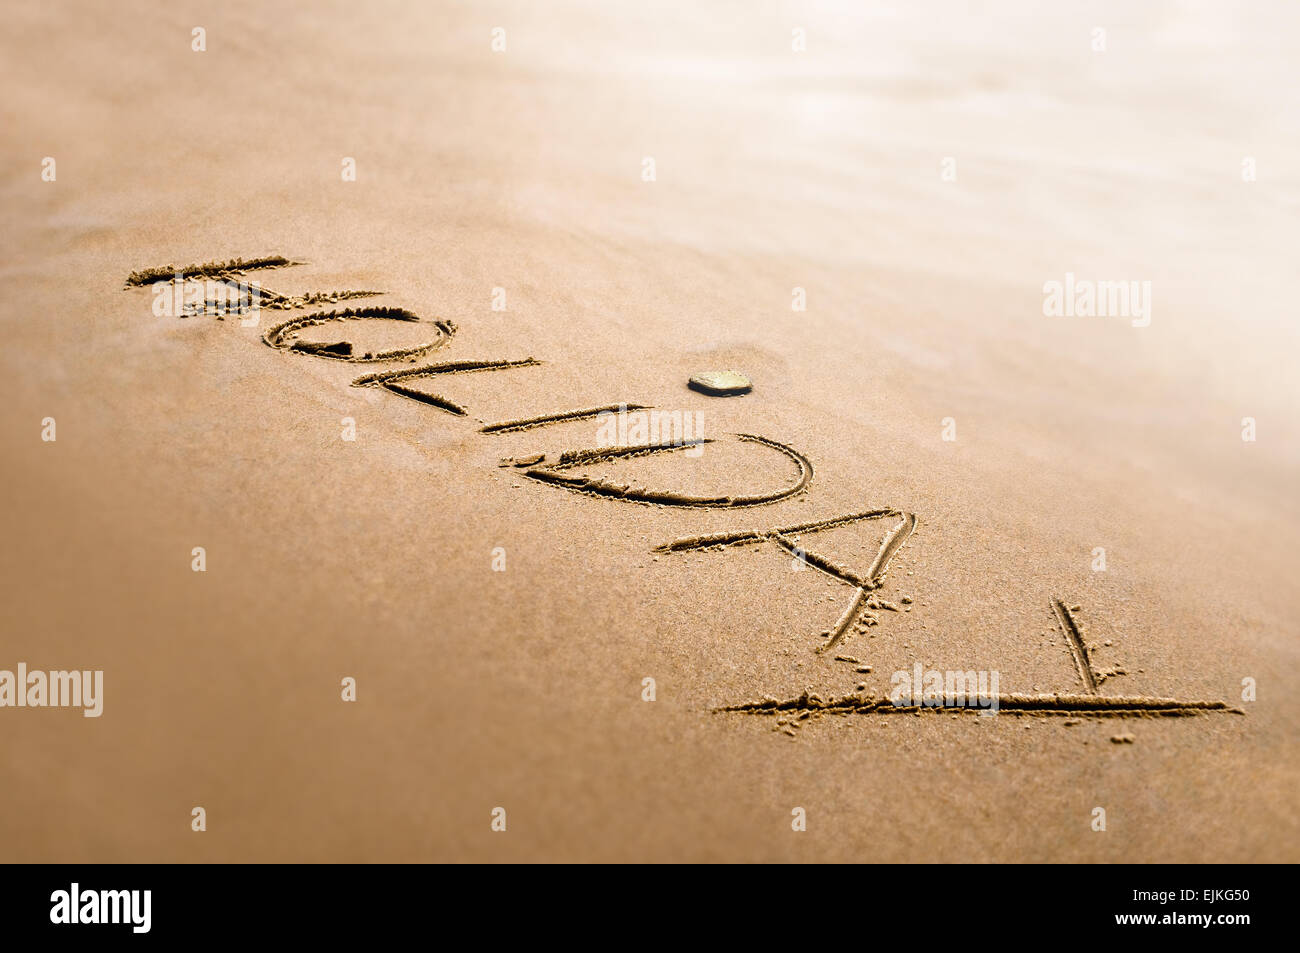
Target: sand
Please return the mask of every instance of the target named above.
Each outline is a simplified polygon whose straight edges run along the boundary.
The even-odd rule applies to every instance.
[[[10,861],[1298,861],[1296,492],[1300,462],[1293,282],[1300,197],[1296,12],[1276,4],[869,4],[275,4],[234,3],[208,9],[82,3],[13,8],[1,39],[3,216],[4,668],[103,670],[103,712],[0,707],[0,856]],[[295,263],[238,273],[281,296],[258,314],[157,314],[144,269],[279,257]],[[928,707],[901,713],[860,701],[773,713],[716,710],[768,700],[880,698],[918,663],[927,671],[995,671],[1017,714]],[[549,468],[565,451],[599,449],[597,411],[625,403],[703,421],[706,445]],[[1150,281],[1149,317],[1045,315],[1046,282]],[[292,327],[293,346],[269,347],[262,335],[283,321],[346,309],[401,309],[419,322],[363,319]],[[738,370],[753,392],[714,398],[686,386],[694,374]],[[1214,705],[1165,718],[1088,697]],[[447,361],[479,364],[463,372],[358,379]],[[745,538],[724,547],[670,545],[716,534]],[[632,500],[556,477],[633,487]],[[904,542],[885,552],[904,514],[916,519]]]

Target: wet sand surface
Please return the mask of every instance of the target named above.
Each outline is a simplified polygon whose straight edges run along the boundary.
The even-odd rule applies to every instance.
[[[104,670],[104,711],[0,709],[0,843],[9,861],[735,860],[740,861],[1297,861],[1297,407],[1292,285],[1299,199],[1295,12],[1273,4],[1010,6],[976,15],[961,4],[872,5],[662,4],[315,5],[292,12],[236,2],[211,11],[84,3],[13,11],[0,50],[5,87],[0,290],[6,489],[0,668]],[[788,718],[713,710],[755,700],[888,692],[898,670],[996,670],[1003,694],[1080,694],[1089,688],[1052,600],[1073,610],[1104,696],[1221,701],[1241,710],[1175,718],[837,714]],[[803,491],[758,507],[655,506],[570,491],[500,461],[599,446],[597,418],[484,434],[482,426],[623,402],[701,416],[708,446],[586,465],[587,475],[690,496],[762,494],[799,479],[790,457],[731,435],[753,434],[795,449],[813,468]],[[769,540],[719,549],[655,550],[683,536],[769,531],[877,509],[916,515],[871,598],[891,602],[822,653],[855,588]],[[151,287],[123,288],[137,269],[276,254],[301,264],[247,275],[284,295],[363,288],[383,295],[240,317],[156,315]],[[358,363],[265,345],[266,328],[295,316],[347,307],[405,308],[426,324],[358,321],[304,329],[308,343],[354,342],[358,354],[419,346],[437,319],[456,331],[417,362]],[[1044,283],[1077,279],[1151,281],[1150,318],[1044,316]],[[800,546],[867,575],[896,516],[795,535]],[[412,381],[467,410],[465,417],[356,378],[422,363],[529,359],[537,364]],[[735,368],[754,384],[743,397],[711,397],[686,387],[693,374]]]

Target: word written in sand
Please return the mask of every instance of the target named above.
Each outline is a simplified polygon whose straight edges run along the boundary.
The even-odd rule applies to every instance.
[[[1212,712],[1244,713],[1222,702],[1100,695],[1099,686],[1112,672],[1097,672],[1074,607],[1057,598],[1051,604],[1084,689],[1079,694],[1005,694],[993,682],[974,693],[946,693],[917,705],[899,704],[916,697],[879,698],[860,684],[858,693],[826,699],[810,691],[782,700],[773,698],[724,706],[715,711],[775,715],[783,730],[826,715],[986,711],[1042,716],[1098,717],[1186,716]],[[853,589],[848,604],[814,651],[824,655],[878,622],[875,612],[900,610],[880,595],[889,563],[918,527],[917,515],[890,507],[764,530],[737,531],[678,538],[657,548],[656,553],[724,549],[734,545],[769,544]],[[593,497],[665,506],[712,508],[746,507],[783,501],[805,492],[813,477],[812,463],[792,446],[752,434],[734,434],[735,439],[765,447],[787,457],[797,470],[789,484],[763,493],[694,495],[588,477],[581,469],[653,454],[693,453],[716,441],[697,432],[688,435],[683,428],[668,441],[649,433],[644,444],[632,440],[631,426],[591,449],[566,450],[553,457],[539,452],[501,461],[537,482]],[[451,341],[457,329],[451,321],[422,322],[417,315],[399,308],[350,309],[318,312],[277,324],[263,334],[268,347],[322,358],[353,362],[410,361]],[[298,264],[280,255],[176,267],[171,265],[130,273],[127,288],[205,280],[236,284],[235,307],[266,305],[286,309],[378,293],[365,291],[314,293],[293,297],[247,286],[241,279],[246,273]],[[456,416],[467,416],[466,409],[450,399],[413,387],[413,383],[463,373],[521,368],[540,364],[531,357],[519,360],[462,360],[380,372],[355,379],[353,386],[374,386]],[[299,333],[308,327],[355,319],[388,320],[429,324],[437,332],[432,341],[413,347],[359,354],[351,341],[313,342],[300,340]],[[801,536],[876,518],[894,520],[868,567],[861,572],[804,547]],[[643,405],[622,403],[521,417],[481,426],[483,435],[512,433],[593,417],[625,420],[650,409]],[[753,385],[744,375],[728,370],[702,372],[689,379],[690,388],[715,397],[748,393]],[[1137,285],[1113,294],[1118,311],[1135,313],[1134,324],[1149,323],[1149,293],[1143,298]],[[0,672],[0,699],[21,705],[45,698],[43,693],[30,694],[22,665],[22,679]],[[1068,313],[1093,313],[1074,304],[1072,275],[1067,275],[1067,288],[1059,294]],[[833,660],[855,665],[858,674],[873,671],[855,656],[836,653]],[[99,683],[80,694],[98,709],[102,695]],[[201,302],[189,301],[190,309],[208,310],[206,292]],[[1044,305],[1051,313],[1056,301]]]

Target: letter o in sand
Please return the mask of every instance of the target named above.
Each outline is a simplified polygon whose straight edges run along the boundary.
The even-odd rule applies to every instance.
[[[306,328],[334,321],[366,319],[421,323],[419,316],[405,309],[386,307],[372,307],[310,314],[281,323],[267,329],[263,336],[264,343],[273,348],[355,363],[375,362],[414,358],[441,347],[449,341],[456,331],[456,326],[450,321],[442,319],[427,323],[436,330],[436,337],[428,343],[411,347],[357,355],[351,342],[345,341],[326,343],[303,342],[296,339],[297,333]]]

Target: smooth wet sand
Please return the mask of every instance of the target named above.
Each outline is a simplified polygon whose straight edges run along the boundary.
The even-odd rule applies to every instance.
[[[1297,861],[1297,477],[1300,466],[1293,283],[1300,187],[1296,13],[1274,4],[1012,6],[977,16],[960,3],[879,5],[665,4],[318,4],[290,14],[236,2],[215,11],[92,4],[12,10],[1,42],[4,251],[0,285],[6,490],[0,667],[104,669],[105,713],[0,708],[0,859],[19,861],[463,860],[1112,861]],[[148,290],[122,288],[136,268],[274,253],[309,262],[262,279],[280,293],[378,287],[376,303],[456,322],[458,333],[434,360],[539,358],[543,366],[440,380],[436,391],[471,408],[465,419],[350,381],[376,368],[269,349],[256,329],[231,319],[155,317]],[[625,400],[703,414],[709,436],[752,432],[796,447],[816,468],[807,493],[769,506],[734,510],[655,508],[572,494],[498,467],[500,458],[595,445],[594,421],[483,435],[481,425]],[[1228,700],[1248,713],[1171,719],[825,717],[788,738],[763,717],[710,714],[711,707],[769,696],[889,689],[890,672],[925,668],[998,670],[1004,693],[1079,692],[1079,678],[1050,601],[1076,603],[1111,694]],[[657,555],[651,549],[678,536],[789,525],[882,506],[917,514],[918,529],[893,559],[882,595],[915,600],[842,646],[872,673],[813,651],[852,593],[771,545]],[[749,446],[690,459],[644,458],[636,476],[688,492],[746,491],[789,479],[788,464]],[[1065,277],[1152,281],[1152,320],[1044,317],[1042,286]],[[828,556],[865,569],[888,526],[864,524],[823,533]],[[752,394],[719,400],[687,389],[691,374],[735,367],[754,381]],[[508,809],[507,833],[488,829],[495,806]],[[792,28],[807,29],[808,52],[790,52]],[[207,809],[208,831],[189,830],[193,806]],[[342,677],[357,679],[358,701],[340,701]],[[207,572],[190,571],[192,547],[207,549]],[[790,831],[794,806],[807,808],[808,831]],[[357,182],[340,181],[342,157],[356,158]],[[57,419],[57,442],[40,441],[42,418]],[[1256,679],[1259,701],[1241,703],[1242,679]],[[57,182],[41,181],[42,157],[56,157]],[[190,51],[191,27],[202,25],[208,51]],[[1241,181],[1244,156],[1257,159],[1258,182]],[[366,346],[409,346],[397,331]]]

